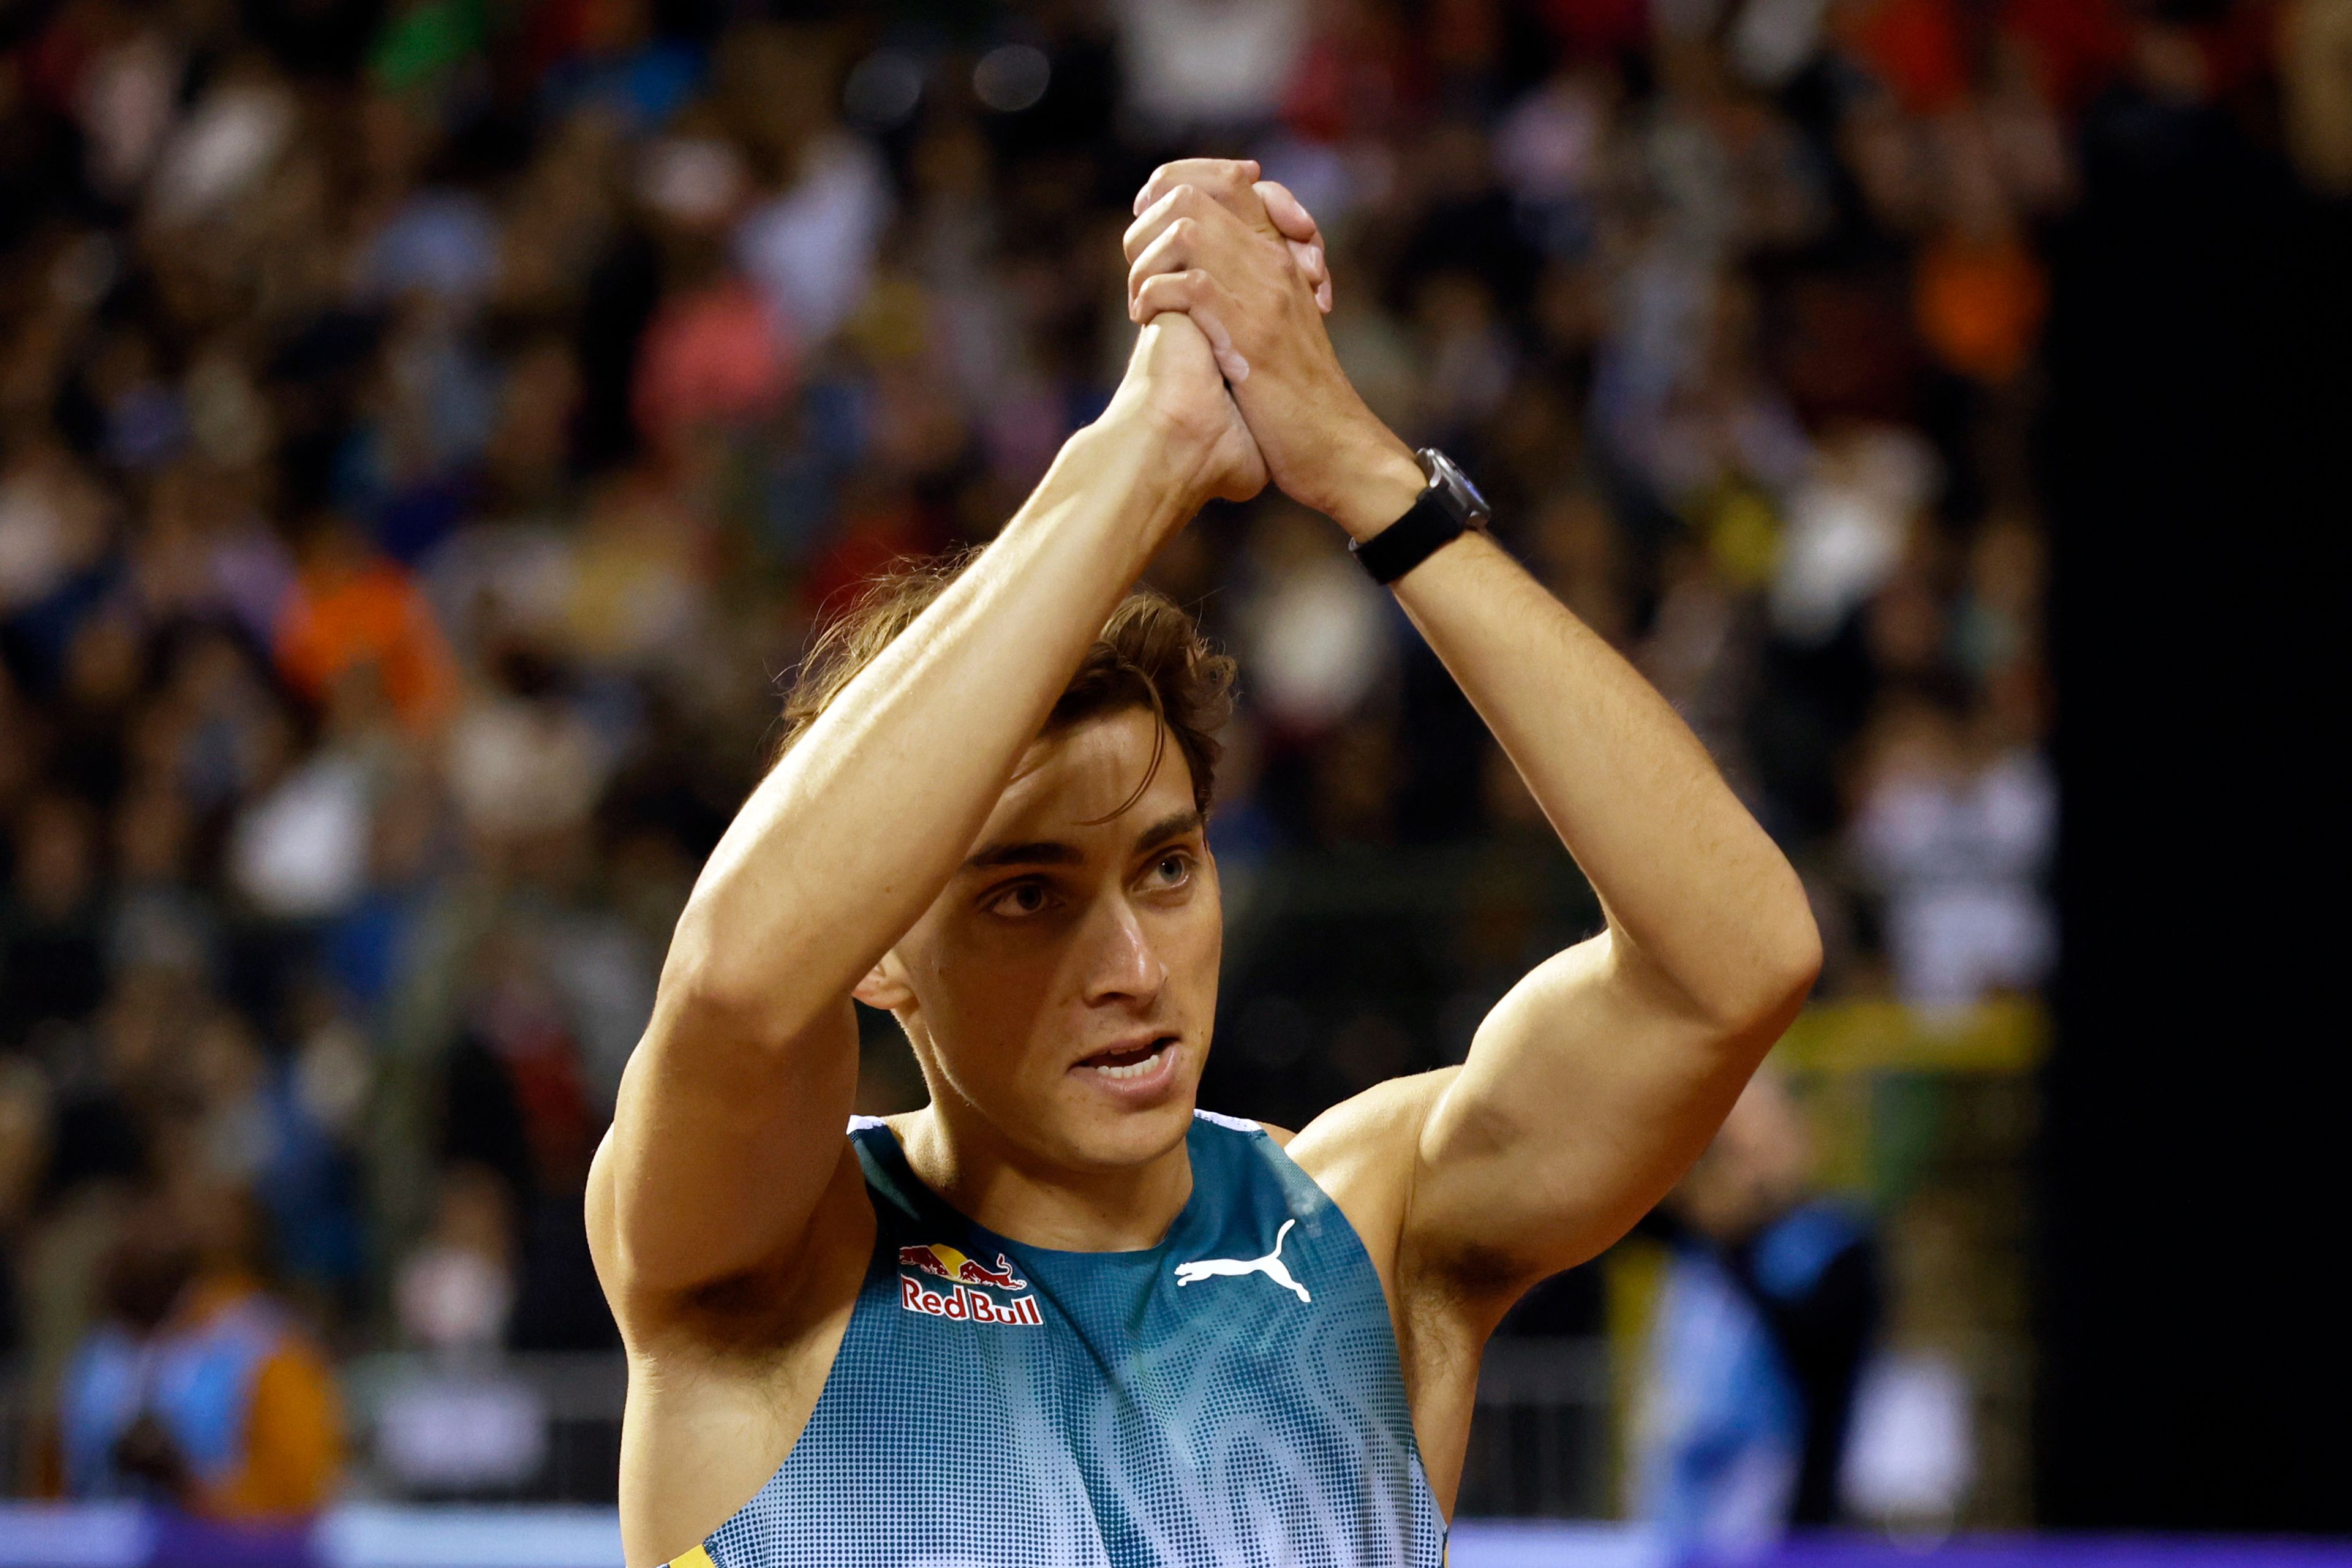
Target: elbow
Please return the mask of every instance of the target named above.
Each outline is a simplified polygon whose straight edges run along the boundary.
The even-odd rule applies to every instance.
[[[1783,1032],[1810,995],[1822,968],[1823,950],[1818,925],[1800,887],[1771,917],[1761,922],[1748,964],[1748,978],[1725,1020],[1729,1033],[1744,1039],[1759,1039],[1767,1047]]]
[[[755,900],[698,889],[677,919],[657,984],[656,1013],[692,1017],[729,1036],[788,1044],[819,1020],[846,1011],[851,989],[881,954],[844,952],[837,922],[828,927],[822,912],[780,892]]]
[[[1817,921],[1807,905],[1801,900],[1780,938],[1779,947],[1769,963],[1774,985],[1775,1010],[1791,1017],[1810,996],[1823,964],[1823,947]]]
[[[724,1050],[743,1053],[745,1061],[765,1061],[791,1053],[820,1014],[798,996],[777,994],[772,987],[701,973],[665,980],[656,998],[654,1019],[656,1032],[691,1045],[696,1053],[707,1057]]]
[[[798,1037],[810,1019],[798,1014],[793,988],[779,984],[775,965],[746,963],[741,958],[712,952],[709,945],[698,941],[682,920],[659,978],[653,1021],[657,1032],[698,1042],[705,1048],[719,1042],[781,1048]]]
[[[1678,977],[1681,1003],[1705,1032],[1730,1049],[1752,1047],[1759,1053],[1779,1038],[1809,996],[1822,964],[1822,948],[1818,928],[1801,890],[1746,921],[1732,940],[1719,942],[1712,961]]]

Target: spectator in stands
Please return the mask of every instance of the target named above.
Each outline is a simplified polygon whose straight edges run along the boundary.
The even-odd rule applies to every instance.
[[[514,1263],[516,1225],[512,1195],[504,1179],[486,1166],[459,1161],[442,1172],[431,1232],[400,1264],[394,1299],[404,1341],[449,1356],[494,1349],[503,1338],[515,1297]]]
[[[22,1044],[42,1022],[78,1019],[90,1013],[102,993],[104,944],[98,895],[99,863],[95,816],[83,801],[65,794],[47,794],[26,804],[16,823],[14,887],[0,911],[0,1043]]]
[[[47,1087],[38,1069],[22,1058],[0,1056],[0,1357],[11,1357],[21,1350],[24,1333],[24,1306],[20,1298],[16,1258],[47,1156]]]
[[[1914,699],[1889,703],[1873,728],[1861,807],[1851,831],[1857,861],[1883,896],[1885,939],[1898,996],[1923,1006],[1948,1007],[1971,1003],[1995,991],[2027,991],[2043,981],[2054,959],[2055,921],[2042,883],[2054,845],[2056,790],[2047,764],[2030,748],[2003,744],[1996,728],[1979,722],[1972,734],[1959,718],[1932,702]]]
[[[1653,1224],[1672,1245],[1639,1402],[1635,1512],[1678,1543],[1736,1551],[1764,1543],[1791,1525],[1825,1525],[1839,1518],[1839,1478],[1859,1374],[1879,1323],[1881,1271],[1872,1226],[1864,1215],[1815,1189],[1803,1110],[1769,1063],[1745,1091],[1713,1144]]]
[[[76,1353],[64,1379],[60,1422],[66,1489],[76,1499],[139,1497],[221,1520],[268,1520],[313,1511],[331,1497],[341,1464],[341,1411],[334,1381],[320,1352],[258,1281],[251,1265],[256,1222],[250,1199],[235,1188],[152,1189],[132,1207],[103,1274],[103,1318]]]

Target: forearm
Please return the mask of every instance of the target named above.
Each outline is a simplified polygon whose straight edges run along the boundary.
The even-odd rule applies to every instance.
[[[1154,552],[1206,495],[1245,491],[1230,409],[1200,333],[1181,319],[1147,329],[1108,411],[1066,444],[1041,485],[987,550],[843,687],[740,809],[702,870],[675,931],[646,1034],[625,1070],[612,1129],[592,1168],[587,1216],[600,1273],[630,1335],[652,1331],[687,1290],[793,1258],[825,1194],[842,1176],[840,1132],[858,1077],[852,991],[918,920],[968,854],[1024,749],[1038,735],[1074,668]],[[863,1215],[851,1180],[846,1212]]]
[[[663,981],[765,1016],[787,1035],[813,1011],[835,1005],[927,906],[962,858],[1020,753],[1039,731],[1075,665],[1166,535],[1183,521],[1185,487],[1145,416],[1119,414],[1072,437],[1036,491],[976,563],[848,685],[744,805],[704,868],[678,926]]]
[[[1775,1011],[1811,979],[1819,942],[1795,872],[1727,786],[1697,739],[1646,680],[1492,541],[1476,532],[1439,551],[1392,585],[1400,603],[1485,719],[1595,889],[1610,921],[1614,964],[1668,991],[1708,1017],[1737,1021]],[[1347,422],[1330,444],[1349,456],[1328,466],[1328,494],[1317,500],[1358,541],[1375,535],[1410,509],[1425,480],[1409,448],[1369,416]]]
[[[1609,919],[1616,964],[1633,968],[1708,1018],[1738,1023],[1784,1008],[1811,978],[1819,945],[1801,885],[1785,858],[1727,787],[1703,747],[1654,689],[1487,537],[1475,533],[1441,550],[1395,584],[1399,601],[1493,731],[1599,896]]]
[[[1594,1256],[1663,1196],[1703,1148],[1812,980],[1818,941],[1795,873],[1725,785],[1698,742],[1639,675],[1485,535],[1473,534],[1440,549],[1397,582],[1399,599],[1490,726],[1602,901],[1609,931],[1555,955],[1522,979],[1482,1021],[1465,1064],[1441,1087],[1418,1129],[1404,1248],[1413,1267],[1433,1269],[1472,1316],[1489,1327],[1527,1283]]]
[[[1482,536],[1445,547],[1398,582],[1399,598],[1490,724],[1601,894],[1629,973],[1645,967],[1709,1014],[1763,992],[1795,990],[1785,976],[1810,970],[1814,934],[1792,871],[1727,789],[1696,741],[1636,673]],[[1425,483],[1412,452],[1363,404],[1339,364],[1315,303],[1283,250],[1209,191],[1186,181],[1167,188],[1127,233],[1131,312],[1139,321],[1184,310],[1213,323],[1251,371],[1233,390],[1274,480],[1296,500],[1332,516],[1356,540],[1372,537],[1407,512]]]
[[[1707,1141],[1748,1074],[1811,982],[1819,942],[1795,873],[1724,784],[1703,747],[1637,673],[1482,533],[1445,544],[1396,582],[1399,600],[1491,728],[1601,897],[1611,930],[1540,964],[1487,1015],[1463,1067],[1359,1098],[1302,1134],[1293,1152],[1309,1161],[1371,1137],[1390,1141],[1365,1179],[1390,1205],[1367,1228],[1396,1237],[1399,1298],[1415,1295],[1408,1276],[1433,1279],[1484,1334],[1523,1284],[1591,1256],[1657,1200]],[[1314,305],[1278,248],[1197,185],[1170,187],[1128,231],[1131,312],[1142,321],[1181,310],[1216,319],[1251,370],[1233,391],[1274,482],[1363,541],[1408,512],[1427,483],[1413,456],[1349,386]]]

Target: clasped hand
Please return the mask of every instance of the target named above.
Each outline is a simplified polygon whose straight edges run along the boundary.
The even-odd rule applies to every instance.
[[[1128,380],[1168,421],[1174,437],[1198,446],[1201,498],[1247,499],[1270,480],[1293,498],[1359,531],[1359,511],[1377,525],[1398,514],[1387,505],[1400,486],[1417,489],[1419,471],[1408,449],[1370,413],[1340,368],[1321,320],[1332,302],[1327,256],[1316,222],[1291,193],[1248,161],[1186,160],[1160,167],[1135,198],[1136,220],[1125,234],[1129,317],[1143,327]],[[1385,499],[1364,500],[1368,475],[1386,482]]]

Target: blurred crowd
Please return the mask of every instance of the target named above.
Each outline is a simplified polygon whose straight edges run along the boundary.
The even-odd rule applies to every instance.
[[[373,1347],[596,1349],[614,1342],[581,1237],[582,1183],[688,887],[774,736],[778,686],[827,600],[891,558],[988,536],[1115,384],[1129,343],[1118,237],[1152,164],[1180,152],[1254,155],[1307,202],[1331,240],[1339,353],[1369,401],[1411,442],[1445,447],[1496,500],[1501,537],[1675,700],[1809,879],[1831,949],[1824,989],[1944,1007],[2042,983],[2056,957],[2045,886],[2053,817],[2032,434],[2048,234],[2075,195],[2080,126],[2189,103],[2263,119],[2325,183],[2351,167],[2340,86],[2276,66],[2276,40],[2342,36],[2343,5],[2060,0],[1087,0],[856,6],[755,0],[28,0],[0,14],[0,1314],[17,1488],[100,1492],[156,1484],[219,1511],[297,1508],[331,1484],[338,1437],[322,1359]],[[1532,818],[1525,791],[1328,524],[1276,498],[1204,515],[1153,572],[1243,659],[1243,700],[1215,838],[1232,876],[1514,835]]]

